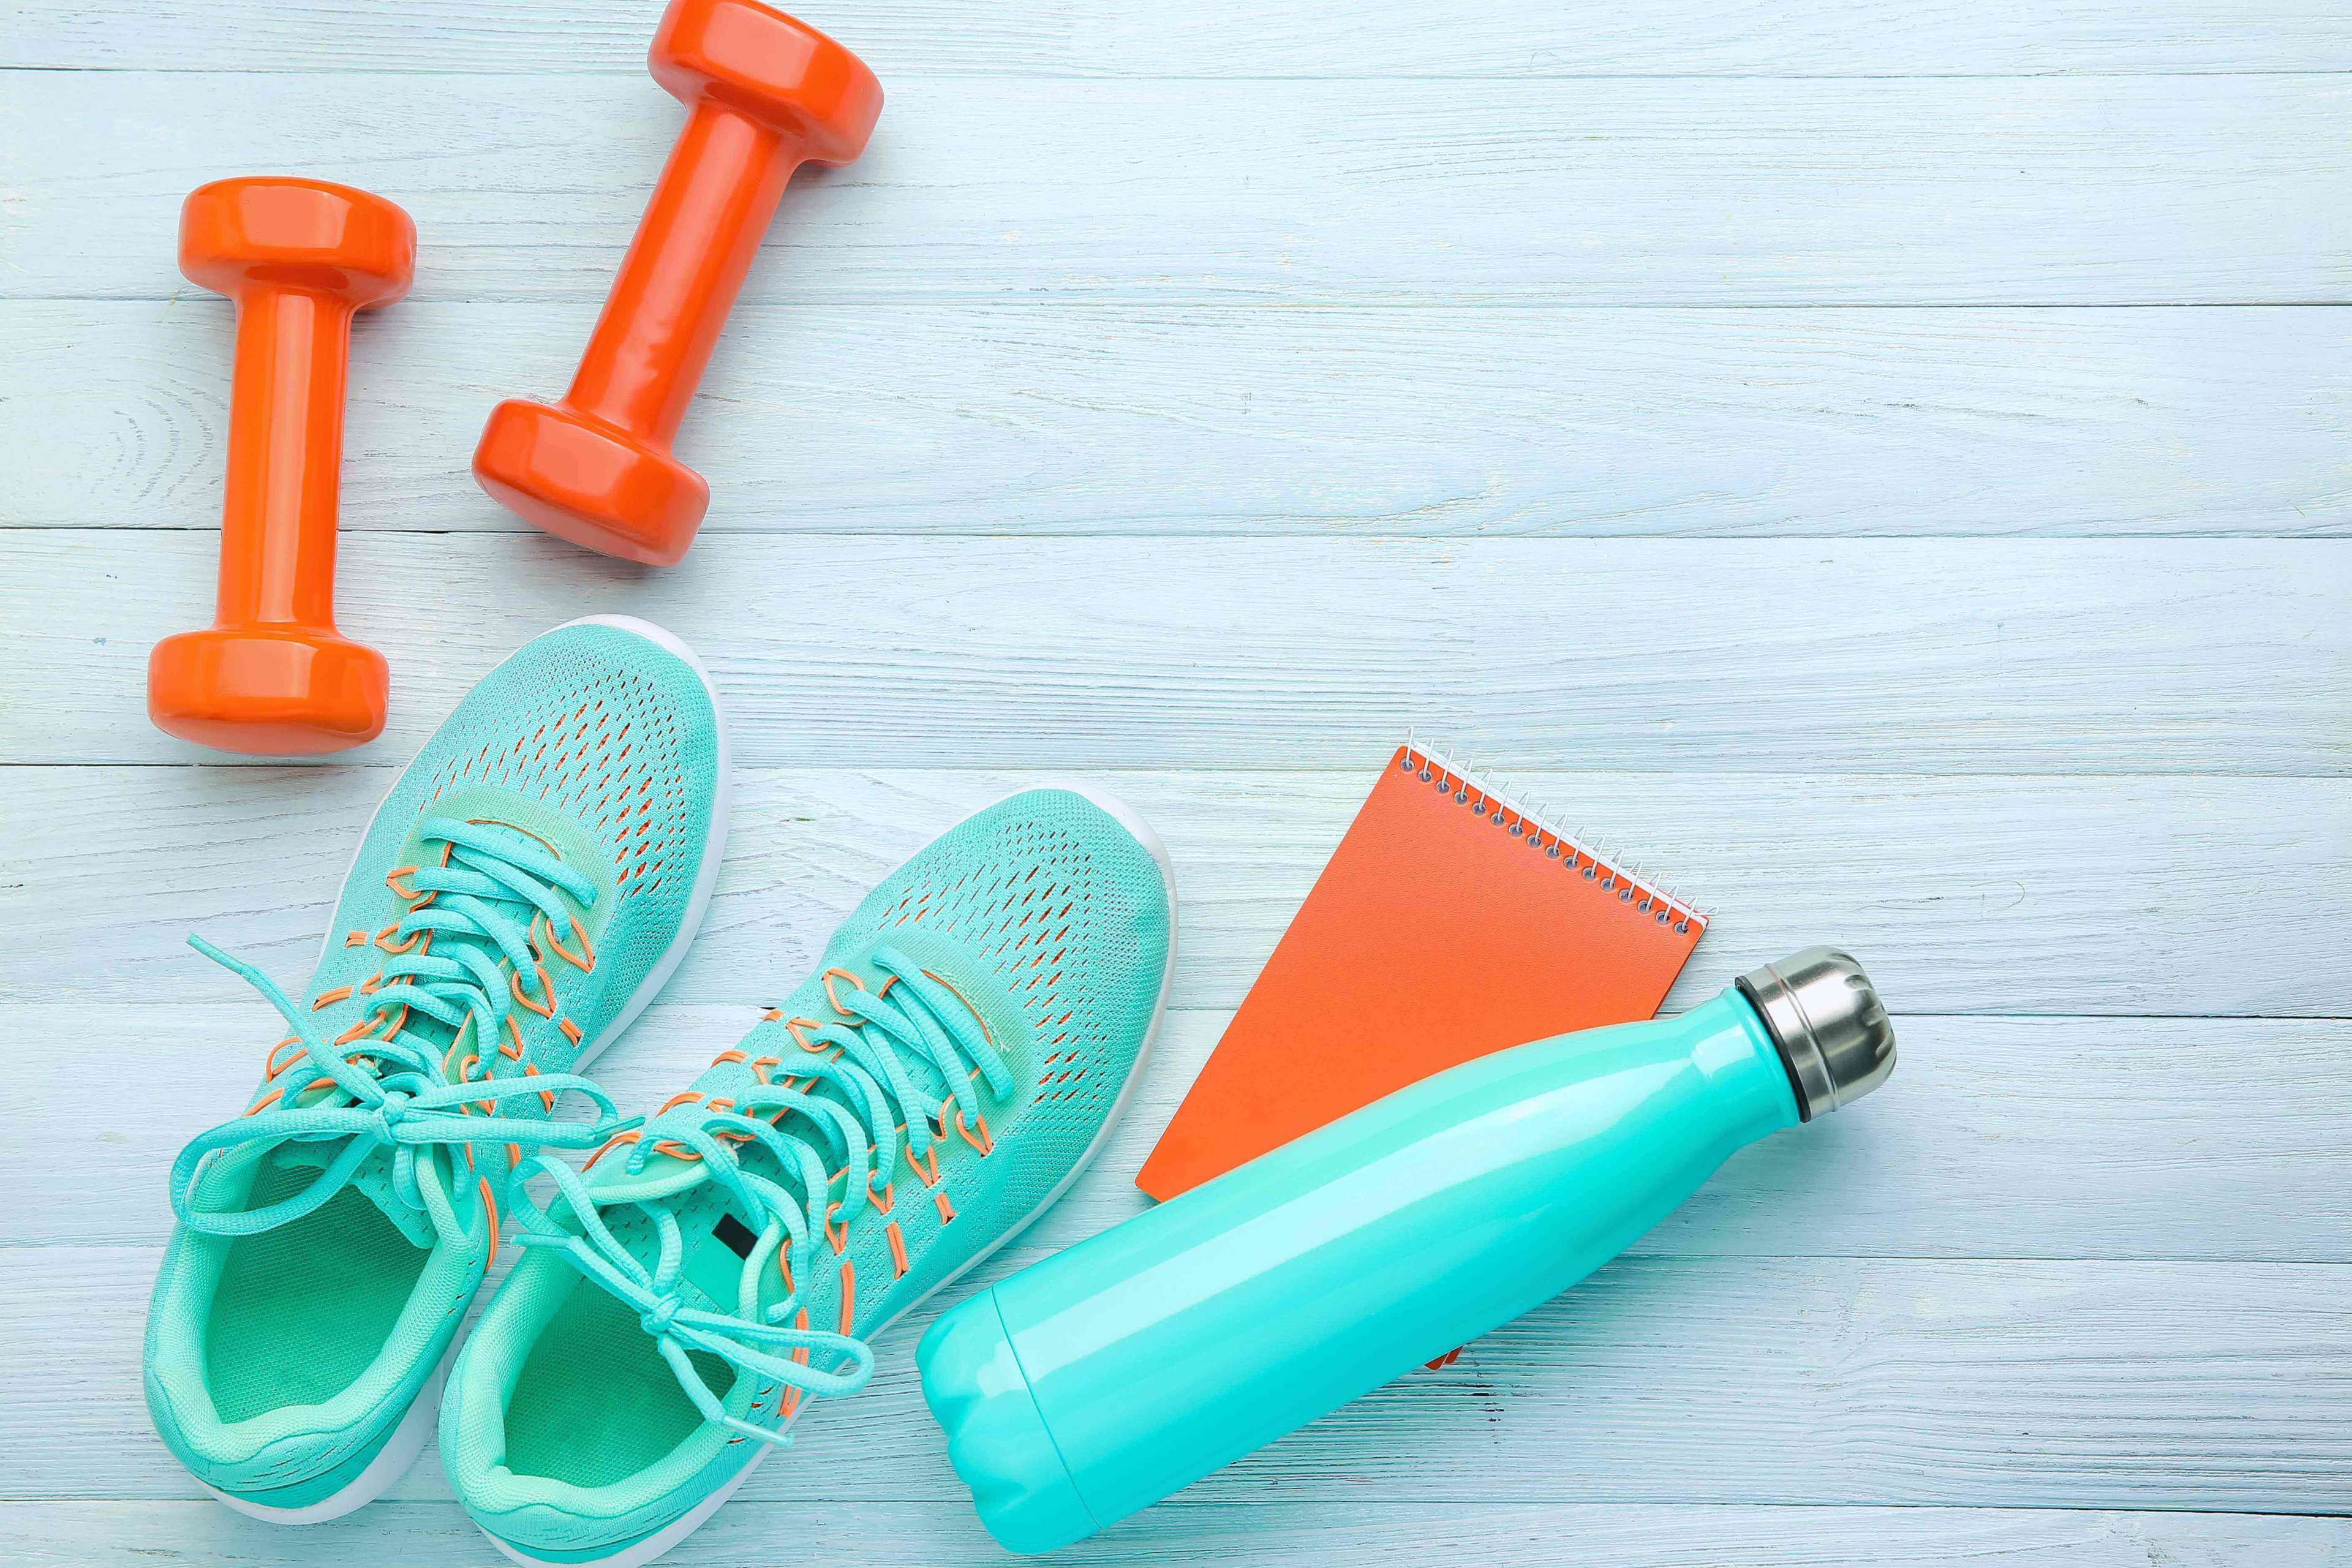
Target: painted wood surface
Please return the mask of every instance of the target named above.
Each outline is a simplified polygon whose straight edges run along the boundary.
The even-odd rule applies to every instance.
[[[1658,0],[1637,8],[1504,0],[1299,0],[1274,8],[1237,0],[1190,0],[1181,7],[1129,5],[1118,0],[1042,0],[1014,7],[961,0],[824,0],[803,9],[810,21],[838,33],[893,84],[905,74],[1196,77],[1891,76],[2321,71],[2352,69],[2352,19],[2329,0],[2048,0],[2039,5],[1937,0]],[[567,8],[535,0],[409,0],[395,12],[323,0],[221,5],[214,0],[100,0],[77,5],[16,0],[9,16],[14,63],[48,68],[224,71],[641,72],[654,0]]]
[[[1213,81],[940,78],[899,92],[869,153],[846,170],[802,176],[744,295],[807,308],[870,300],[1026,300],[1681,305],[2288,304],[2352,297],[2352,216],[2339,197],[2352,143],[2352,86],[2341,73],[2090,77],[1659,80]],[[259,168],[354,182],[401,203],[421,226],[418,298],[601,300],[684,113],[646,77],[565,76],[562,92],[508,77],[405,75],[394,93],[368,75],[25,72],[0,102],[1,296],[161,299],[184,291],[170,243],[182,197],[202,181]]]
[[[541,627],[614,605],[683,630],[726,687],[739,759],[754,765],[830,760],[887,765],[1359,767],[1415,723],[1472,736],[1479,760],[1511,769],[2341,773],[2352,758],[2341,695],[2352,687],[2352,553],[2328,541],[1234,541],[1207,551],[1196,541],[714,536],[665,574],[582,553],[544,535],[355,535],[342,552],[342,626],[360,640],[396,649],[394,713],[377,754],[404,757],[480,673]],[[157,632],[209,621],[217,546],[205,532],[0,531],[0,620],[30,630],[5,649],[6,677],[26,698],[0,712],[0,761],[193,761],[201,755],[140,721],[144,660]],[[434,636],[414,636],[421,606],[434,608]]]
[[[1643,1257],[2114,1259],[2352,1263],[2352,1163],[2341,1158],[2342,1130],[2352,1116],[2352,1079],[2340,1070],[2348,1031],[2339,1020],[1944,1016],[1898,1016],[1902,1086],[1874,1102],[1872,1118],[1834,1118],[1751,1147],[1633,1249]],[[37,1042],[82,1035],[107,1040],[111,1090],[93,1100],[86,1061],[63,1052],[37,1052],[11,1083],[16,1113],[53,1130],[38,1142],[0,1143],[0,1247],[51,1248],[15,1254],[35,1273],[72,1248],[162,1244],[171,1219],[155,1172],[163,1156],[247,1103],[277,1020],[257,999],[250,1004],[0,1003],[0,1038]],[[1047,1255],[1139,1211],[1146,1202],[1130,1179],[1231,1016],[1221,1009],[1176,1012],[1128,1118],[1098,1163],[1012,1252],[1013,1261]],[[759,1014],[754,1005],[661,1002],[597,1065],[597,1077],[625,1109],[658,1106],[740,1038]]]
[[[1854,947],[1900,1011],[1926,1013],[2345,1017],[2352,1013],[2352,782],[2339,779],[1534,773],[1526,789],[1706,909],[1714,922],[1668,1001],[1676,1009],[1704,1000],[1758,961],[1827,940]],[[15,848],[0,915],[16,939],[0,951],[0,999],[21,1002],[247,1001],[247,988],[183,945],[194,930],[299,984],[313,964],[349,852],[394,774],[388,769],[61,768],[0,768],[0,820],[38,825]],[[702,934],[665,992],[673,1002],[764,1005],[795,986],[836,922],[891,868],[950,823],[1037,776],[1023,773],[866,773],[752,769],[740,773],[730,849]],[[1180,1008],[1235,1007],[1345,828],[1386,753],[1367,745],[1352,769],[1328,772],[1122,771],[1105,779],[1159,827],[1179,870],[1183,952],[1172,995]]]
[[[463,471],[492,401],[560,392],[680,115],[642,70],[656,0],[584,6],[541,0],[0,0],[0,1563],[464,1564],[491,1561],[428,1454],[388,1501],[321,1531],[272,1532],[203,1500],[149,1431],[137,1387],[139,1320],[166,1222],[160,1173],[182,1139],[241,1105],[273,1017],[181,941],[194,929],[299,982],[351,843],[397,764],[480,672],[537,629],[591,609],[652,616],[711,657],[745,765],[728,868],[696,952],[601,1074],[625,1105],[656,1104],[802,974],[835,921],[887,868],[966,809],[1057,770],[1103,777],[1165,833],[1185,903],[1170,1041],[1102,1163],[995,1271],[1132,1213],[1131,1174],[1402,731],[1440,731],[1710,910],[1715,922],[1668,1006],[1695,1004],[1756,959],[1828,937],[1859,951],[1897,1009],[1903,1067],[1868,1106],[1749,1150],[1591,1286],[1068,1554],[1073,1563],[1474,1564],[2352,1564],[2352,13],[2332,0],[1664,0],[1634,8],[1545,0],[829,0],[808,13],[877,65],[891,100],[871,155],[793,188],[680,443],[716,492],[706,537],[677,572],[639,574],[519,531]],[[394,727],[355,766],[261,767],[166,742],[142,717],[146,647],[209,614],[230,311],[174,270],[177,204],[201,179],[267,169],[362,183],[408,205],[424,233],[416,293],[358,330],[345,473],[344,626],[393,657]],[[673,1562],[1002,1563],[949,1474],[906,1363],[917,1321],[886,1344],[877,1388],[807,1434]]]
[[[2159,1507],[2261,1512],[2336,1512],[2352,1479],[2352,1316],[2343,1310],[2341,1264],[1802,1258],[1621,1258],[1570,1293],[1473,1344],[1452,1368],[1406,1377],[1190,1489],[1189,1496],[1238,1501],[1267,1493],[1340,1510],[1357,1495],[1400,1500]],[[11,1365],[56,1364],[12,1395],[12,1422],[0,1445],[0,1493],[39,1498],[198,1498],[201,1490],[154,1438],[139,1390],[140,1313],[161,1249],[122,1246],[0,1254],[0,1349]],[[877,1342],[877,1373],[849,1415],[802,1423],[791,1452],[762,1466],[738,1495],[775,1501],[963,1498],[919,1394],[909,1352],[933,1310],[925,1307]],[[447,1479],[429,1451],[391,1496],[446,1499]],[[1010,1257],[971,1276],[980,1284],[1019,1259]]]
[[[1392,1556],[1477,1568],[1559,1561],[1568,1550],[1580,1568],[1720,1568],[1729,1552],[1759,1568],[1854,1568],[1889,1563],[1957,1568],[2036,1568],[2058,1561],[2077,1568],[2321,1568],[2346,1561],[2352,1528],[2345,1520],[2198,1513],[1944,1508],[1819,1508],[1349,1500],[1346,1508],[1297,1509],[1281,1501],[1187,1500],[1171,1502],[1053,1559],[1084,1568],[1143,1562],[1209,1568],[1299,1568]],[[381,1568],[384,1563],[476,1562],[488,1549],[453,1503],[383,1502],[357,1518],[298,1532],[256,1523],[207,1502],[0,1503],[0,1563],[12,1568],[76,1568],[90,1560],[233,1562],[257,1568]],[[853,1500],[812,1509],[795,1503],[736,1500],[687,1548],[690,1561],[771,1563],[779,1541],[792,1542],[792,1562],[812,1568],[864,1568],[887,1554],[943,1568],[1000,1568],[1008,1561],[961,1504]]]
[[[2352,528],[2343,432],[2352,422],[2352,310],[1645,310],[1220,306],[1190,310],[1033,301],[738,310],[679,447],[714,482],[714,532],[1723,535],[2341,534]],[[166,300],[0,301],[13,388],[0,402],[0,447],[57,455],[0,491],[0,526],[213,529],[217,523],[233,307],[187,288]],[[362,321],[352,372],[343,522],[351,530],[521,531],[449,455],[468,452],[499,395],[561,391],[593,320],[593,301],[478,304],[427,295]]]

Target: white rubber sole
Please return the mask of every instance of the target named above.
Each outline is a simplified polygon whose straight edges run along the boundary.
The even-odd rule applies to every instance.
[[[1029,789],[1055,789],[1080,795],[1110,816],[1151,854],[1160,871],[1168,902],[1170,943],[1153,1013],[1127,1079],[1098,1131],[1066,1174],[1025,1217],[932,1288],[877,1326],[873,1337],[877,1340],[908,1314],[951,1285],[1022,1234],[1056,1203],[1096,1159],[1129,1105],[1146,1068],[1163,1024],[1178,953],[1178,903],[1172,865],[1163,842],[1147,822],[1117,796],[1076,781],[1048,779],[1012,794],[1027,793]],[[560,1563],[530,1556],[487,1530],[482,1532],[501,1553],[522,1568],[643,1568],[683,1542],[719,1510],[776,1448],[763,1443],[732,1479],[668,1526],[624,1550],[603,1558]]]
[[[681,962],[707,910],[722,858],[731,806],[730,755],[721,698],[706,667],[688,646],[665,629],[635,617],[595,615],[562,625],[607,625],[662,647],[692,668],[713,705],[718,761],[711,818],[696,881],[677,933],[611,1023],[583,1045],[572,1066],[575,1072],[586,1067],[643,1011]],[[212,1495],[240,1514],[269,1522],[296,1526],[320,1523],[340,1518],[379,1498],[407,1473],[436,1429],[441,1390],[465,1337],[462,1331],[454,1336],[441,1361],[404,1415],[391,1439],[363,1470],[341,1489],[315,1503],[297,1508],[278,1508],[232,1495],[200,1481]],[[397,779],[373,812],[346,869],[345,883]],[[321,942],[320,962],[332,948],[335,932],[331,926]]]

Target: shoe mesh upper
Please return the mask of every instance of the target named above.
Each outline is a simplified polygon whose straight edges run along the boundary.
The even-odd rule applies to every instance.
[[[1077,792],[1033,789],[982,811],[937,838],[880,884],[835,931],[816,970],[738,1046],[743,1059],[713,1065],[692,1086],[700,1100],[739,1100],[761,1083],[750,1063],[774,1058],[780,1080],[801,1052],[791,1019],[837,1020],[824,988],[827,969],[871,978],[875,950],[896,947],[988,1011],[1014,1080],[1008,1096],[980,1093],[992,1147],[986,1155],[950,1129],[933,1144],[938,1182],[923,1181],[902,1151],[887,1179],[895,1200],[886,1214],[869,1206],[850,1226],[839,1254],[818,1247],[817,1266],[795,1282],[811,1324],[870,1336],[1031,1218],[1092,1147],[1127,1084],[1156,1013],[1172,941],[1171,896],[1157,859],[1116,817]],[[487,1529],[529,1550],[610,1549],[665,1526],[730,1480],[761,1447],[706,1425],[660,1459],[618,1480],[591,1455],[572,1461],[536,1438],[558,1427],[541,1411],[501,1408],[571,1402],[568,1393],[500,1392],[501,1369],[527,1365],[551,1297],[590,1287],[557,1255],[533,1254],[509,1279],[461,1355],[445,1406],[440,1446],[460,1500]],[[729,1203],[717,1183],[703,1182],[667,1199],[691,1251],[712,1236]],[[642,1208],[622,1202],[601,1211],[615,1237],[649,1266],[658,1254],[656,1226]],[[634,1356],[612,1346],[583,1376],[667,1378],[651,1337],[639,1329]],[[776,1394],[740,1379],[723,1402],[739,1417],[773,1421]],[[656,1117],[641,1133],[646,1149],[701,1113],[691,1102]],[[528,1427],[532,1473],[520,1475],[501,1462],[508,1437]],[[783,1173],[763,1149],[742,1149],[743,1164],[774,1179]],[[600,1163],[590,1184],[621,1174],[626,1159],[617,1152]],[[802,1408],[809,1419],[855,1417],[819,1400]],[[900,1275],[885,1227],[895,1224],[910,1267]],[[736,1300],[716,1300],[688,1286],[693,1305],[733,1313]],[[916,1073],[929,1093],[944,1088],[926,1066]]]
[[[459,798],[485,811],[530,810],[604,865],[594,874],[615,895],[592,912],[598,947],[593,973],[557,964],[563,1001],[559,1017],[517,1016],[530,1064],[544,1072],[566,1071],[578,1051],[562,1024],[594,1042],[670,948],[690,907],[721,784],[718,713],[698,671],[666,647],[622,626],[583,622],[545,633],[494,669],[467,695],[390,789],[353,858],[320,963],[307,988],[319,1030],[331,1039],[367,1013],[385,951],[365,937],[400,919],[409,905],[387,882],[420,820]],[[446,1258],[419,1223],[406,1238],[389,1226],[342,1222],[324,1208],[276,1230],[236,1240],[175,1230],[151,1306],[145,1368],[150,1404],[167,1445],[205,1481],[236,1491],[326,1487],[377,1444],[436,1363],[480,1280],[481,1258]],[[263,1201],[287,1185],[278,1163],[315,1170],[341,1145],[284,1143],[260,1157],[270,1163]],[[349,1202],[385,1205],[389,1156],[379,1152],[355,1177]],[[383,1299],[354,1300],[358,1281],[381,1276]],[[522,1064],[486,1051],[492,1074],[520,1072]],[[238,1266],[239,1248],[268,1258],[267,1269]],[[350,1340],[327,1355],[322,1323]],[[430,1250],[430,1265],[380,1253]],[[512,1101],[509,1115],[537,1114],[536,1100]],[[206,1347],[250,1347],[226,1358]]]

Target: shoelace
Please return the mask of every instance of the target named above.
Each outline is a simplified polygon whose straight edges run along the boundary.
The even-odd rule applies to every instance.
[[[745,1263],[745,1279],[754,1279],[775,1258],[787,1291],[757,1320],[693,1309],[678,1292],[685,1240],[667,1201],[620,1199],[649,1215],[657,1234],[657,1257],[650,1270],[617,1239],[601,1216],[598,1200],[568,1164],[543,1155],[535,1160],[580,1227],[576,1232],[523,1192],[519,1197],[517,1244],[554,1249],[586,1278],[635,1310],[684,1392],[705,1418],[745,1436],[784,1447],[788,1434],[733,1417],[688,1358],[688,1351],[703,1351],[761,1382],[827,1396],[856,1393],[871,1377],[874,1357],[866,1342],[850,1334],[790,1325],[819,1237],[846,1227],[872,1199],[871,1180],[895,1169],[903,1131],[909,1162],[919,1162],[944,1131],[933,1131],[934,1108],[908,1069],[908,1058],[928,1064],[945,1084],[959,1121],[984,1127],[973,1087],[975,1070],[999,1099],[1012,1090],[1011,1072],[985,1029],[952,987],[893,949],[882,948],[870,960],[887,980],[874,992],[839,970],[828,973],[827,994],[844,1022],[811,1028],[797,1020],[786,1026],[805,1053],[784,1079],[762,1085],[734,1101],[702,1102],[694,1119],[665,1119],[656,1142],[637,1142],[625,1169],[637,1173],[656,1152],[700,1161],[759,1233]],[[745,1168],[734,1151],[748,1144],[766,1150],[799,1190]],[[829,1153],[843,1159],[845,1197],[830,1199]],[[835,1359],[828,1368],[811,1365],[812,1352]]]
[[[425,840],[447,845],[444,864],[403,869],[386,879],[411,907],[381,944],[390,952],[366,1017],[331,1042],[267,974],[193,935],[190,945],[252,984],[283,1016],[301,1053],[280,1066],[272,1052],[271,1090],[243,1115],[196,1137],[180,1152],[171,1174],[171,1203],[182,1222],[203,1233],[238,1237],[271,1229],[311,1214],[345,1187],[377,1150],[393,1149],[393,1189],[399,1202],[428,1213],[437,1235],[455,1240],[464,1228],[441,1184],[418,1180],[417,1152],[439,1146],[504,1160],[506,1145],[588,1149],[631,1127],[603,1091],[580,1076],[530,1073],[471,1079],[474,1053],[452,1066],[456,1042],[468,1019],[487,1051],[503,1026],[521,1051],[511,1008],[553,1011],[551,984],[530,950],[536,921],[572,922],[575,941],[586,942],[553,889],[589,906],[597,895],[593,881],[507,829],[435,817],[421,829]],[[302,1192],[257,1209],[212,1213],[194,1207],[194,1196],[207,1160],[224,1151],[248,1145],[336,1141],[347,1144]],[[497,1114],[507,1100],[532,1095],[550,1111],[563,1096],[588,1098],[599,1113],[593,1123],[567,1123]],[[407,1026],[415,1014],[435,1021],[449,1033],[446,1045]],[[496,1245],[496,1203],[486,1176],[480,1184]]]

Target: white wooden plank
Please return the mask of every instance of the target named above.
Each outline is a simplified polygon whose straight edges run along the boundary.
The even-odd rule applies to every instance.
[[[1863,1107],[1768,1140],[1738,1155],[1718,1177],[1633,1250],[1660,1257],[1811,1256],[2352,1261],[2352,1162],[2340,1134],[2352,1114],[2352,1025],[2333,1021],[1901,1017],[1898,1079]],[[50,1002],[0,1005],[0,1037],[12,1041],[11,1106],[41,1138],[0,1142],[0,1244],[72,1247],[162,1242],[170,1230],[164,1173],[184,1142],[242,1110],[278,1026],[262,1005]],[[1231,1016],[1225,1012],[1179,1012],[1104,1155],[1021,1246],[1033,1257],[1076,1242],[1145,1206],[1131,1179]],[[690,1082],[710,1058],[738,1041],[756,1015],[751,1007],[662,1004],[598,1065],[596,1077],[625,1110],[647,1112]],[[103,1041],[108,1091],[91,1096],[90,1041]]]
[[[2268,1515],[2031,1510],[1402,1502],[1350,1498],[1342,1506],[1322,1501],[1174,1501],[1054,1556],[1070,1565],[1182,1564],[1211,1568],[1329,1568],[1386,1557],[1477,1568],[1556,1561],[1565,1541],[1580,1568],[1718,1568],[1727,1561],[1766,1568],[2031,1568],[2062,1560],[2072,1568],[2321,1568],[2352,1560],[2352,1521]],[[295,1531],[251,1521],[210,1501],[0,1503],[0,1563],[9,1568],[83,1568],[88,1563],[237,1563],[251,1568],[382,1568],[382,1564],[480,1563],[489,1549],[455,1503],[383,1503],[339,1524]],[[677,1565],[790,1562],[803,1568],[866,1568],[874,1563],[919,1563],[930,1568],[1001,1568],[1007,1560],[964,1503],[837,1501],[819,1510],[791,1502],[734,1501],[663,1562]]]
[[[2352,80],[2339,75],[2029,79],[1652,80],[1285,82],[938,80],[898,94],[873,150],[851,170],[808,177],[789,199],[748,295],[774,301],[1002,298],[1695,304],[2288,303],[2352,299],[2352,213],[2341,203]],[[493,77],[30,72],[0,97],[0,294],[167,298],[184,291],[171,241],[182,197],[203,179],[261,170],[322,175],[373,188],[409,206],[423,233],[418,294],[425,298],[601,300],[682,114],[649,80],[620,74],[566,77],[559,92]]]
[[[1714,922],[1668,1002],[1678,1009],[1712,995],[1747,968],[1822,940],[1851,945],[1900,1013],[2344,1016],[2352,1013],[2344,932],[2352,927],[2352,784],[2344,780],[1910,778],[1688,773],[1673,776],[1529,773],[1523,782],[1711,911]],[[0,996],[15,1001],[249,1000],[245,986],[183,945],[194,930],[299,984],[313,962],[351,851],[391,776],[384,769],[0,768],[0,823],[9,824],[9,876],[0,881]],[[739,773],[730,845],[709,918],[667,994],[678,1002],[763,1005],[796,985],[839,920],[892,868],[951,823],[1038,774],[749,770]],[[1334,848],[1386,755],[1384,736],[1358,747],[1356,767],[1339,773],[1128,772],[1103,779],[1155,825],[1172,851],[1182,909],[1177,1006],[1235,1007]]]
[[[1027,306],[744,309],[732,323],[680,449],[718,491],[708,531],[1154,533],[1377,531],[1384,534],[1741,535],[2344,533],[2352,524],[2344,466],[2352,415],[2352,310],[1811,310],[1212,308],[1182,311],[1056,301]],[[0,400],[0,448],[44,454],[0,494],[0,525],[214,528],[218,516],[234,310],[226,300],[0,301],[12,395]],[[523,529],[475,486],[467,461],[498,394],[563,387],[596,310],[590,301],[482,305],[425,298],[363,322],[353,363],[342,515],[347,528],[436,531]]]
[[[1411,724],[1448,731],[1496,767],[1738,771],[2341,773],[2352,757],[2340,700],[2352,682],[2352,552],[2335,541],[1228,541],[712,535],[669,573],[650,574],[537,534],[352,536],[342,550],[342,626],[392,660],[394,714],[372,757],[404,759],[482,672],[540,630],[591,610],[625,610],[671,626],[703,653],[728,695],[738,757],[748,763],[1025,767],[1362,765]],[[161,635],[210,622],[217,543],[211,533],[0,530],[0,624],[30,632],[0,646],[0,671],[16,700],[0,710],[0,761],[216,761],[155,731],[142,717],[145,657]]]
[[[2062,0],[2037,5],[1955,0],[1657,0],[1634,11],[1592,0],[1300,0],[1271,9],[1231,0],[1196,0],[1181,8],[1122,6],[1114,0],[1040,0],[1016,7],[965,0],[817,0],[797,11],[853,46],[897,89],[904,77],[981,73],[1254,77],[1646,75],[1940,76],[1997,73],[2335,70],[2352,68],[2352,24],[2326,0],[2268,0],[2259,8],[2217,0]],[[412,0],[394,9],[336,0],[19,0],[0,63],[56,68],[181,70],[640,71],[658,0],[584,7],[532,0]]]
[[[2128,1507],[2312,1513],[2339,1510],[2352,1477],[2352,1316],[2342,1310],[2348,1269],[2329,1264],[1739,1259],[1622,1259],[1557,1301],[1474,1344],[1453,1368],[1409,1376],[1192,1489],[1198,1500],[1353,1500]],[[0,1364],[44,1369],[0,1386],[0,1496],[181,1499],[200,1495],[149,1429],[136,1369],[156,1248],[10,1249],[0,1259]],[[883,1340],[876,1380],[852,1406],[803,1422],[792,1450],[763,1466],[739,1495],[761,1501],[962,1500],[910,1364],[927,1307]],[[392,1494],[402,1499],[446,1499],[446,1480],[430,1451]],[[974,1288],[1011,1262],[991,1260]]]

